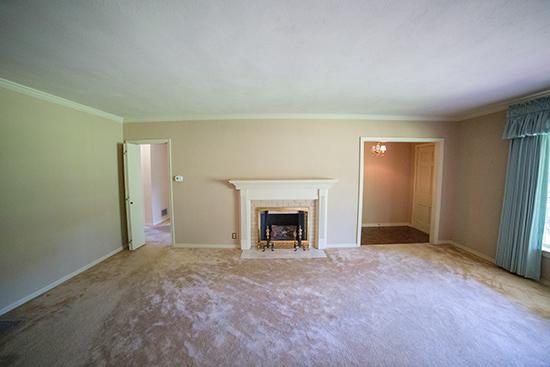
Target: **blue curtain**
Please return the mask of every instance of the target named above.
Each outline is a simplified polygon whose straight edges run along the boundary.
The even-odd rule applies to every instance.
[[[550,97],[540,98],[523,104],[512,106],[507,110],[507,122],[503,136],[503,139],[511,139],[544,134],[550,134]]]
[[[548,177],[550,166],[550,97],[545,97],[519,105],[511,106],[507,112],[503,139],[511,139],[506,180],[495,263],[502,268],[525,277],[538,280],[540,276],[540,269],[542,253],[542,239],[544,232],[548,191]]]
[[[505,191],[495,263],[511,272],[530,278],[538,280],[540,276],[540,271],[542,251],[542,239],[544,231],[548,190],[548,179],[550,163],[550,96],[524,104],[510,107],[507,114],[507,123],[503,138],[512,140],[510,146]]]
[[[514,139],[511,143],[500,229],[495,263],[500,266],[514,273],[533,279],[539,280],[542,250],[542,237],[544,230],[548,181],[548,166],[549,142],[548,135],[540,135],[536,136]]]

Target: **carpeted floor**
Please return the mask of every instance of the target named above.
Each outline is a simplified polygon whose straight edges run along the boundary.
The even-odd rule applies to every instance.
[[[325,258],[327,257],[324,251],[314,248],[312,248],[305,251],[301,250],[287,249],[276,249],[272,251],[268,249],[264,251],[263,250],[255,249],[245,250],[241,251],[241,259],[267,259],[265,260],[274,259],[294,259],[299,260],[303,259],[320,258]]]
[[[146,243],[152,245],[171,245],[171,224],[170,219],[168,219],[159,224],[155,226],[145,226],[144,230]]]
[[[424,244],[380,246],[326,250],[328,258],[304,259],[241,260],[239,250],[183,249],[148,244],[133,252],[123,251],[0,318],[20,321],[0,336],[0,365],[5,366],[548,366],[550,362],[550,288],[512,275],[452,247]]]

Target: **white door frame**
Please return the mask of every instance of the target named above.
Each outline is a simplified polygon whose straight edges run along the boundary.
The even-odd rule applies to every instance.
[[[441,206],[441,197],[443,176],[444,138],[406,138],[384,137],[360,137],[360,156],[359,179],[358,221],[357,224],[357,242],[356,246],[361,246],[362,215],[363,207],[363,194],[364,172],[364,150],[365,142],[376,142],[380,141],[385,142],[420,143],[435,143],[434,166],[434,191],[432,199],[432,221],[430,227],[429,243],[436,244],[439,242],[439,233]]]
[[[171,243],[171,245],[175,248],[175,230],[174,225],[175,221],[174,217],[173,194],[172,166],[171,143],[171,139],[141,139],[139,140],[125,140],[126,143],[139,144],[167,144],[168,154],[168,161],[169,173],[168,171],[169,179],[169,192],[170,214]]]

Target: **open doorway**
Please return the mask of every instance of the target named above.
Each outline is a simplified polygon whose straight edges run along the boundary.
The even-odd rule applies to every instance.
[[[154,245],[174,245],[173,209],[171,171],[171,147],[169,139],[156,139],[154,140],[133,140],[125,142],[125,170],[129,249],[134,250],[147,243]]]
[[[160,144],[141,144],[140,149],[142,176],[142,182],[144,201],[144,230],[146,243],[157,245],[171,245],[170,190],[170,180],[167,143]]]
[[[359,203],[357,241],[357,246],[368,243],[438,243],[441,184],[442,180],[442,169],[443,139],[395,138],[363,137],[361,141]],[[387,146],[384,155],[373,156],[370,148],[380,142]],[[431,157],[431,165],[426,161],[426,157]]]

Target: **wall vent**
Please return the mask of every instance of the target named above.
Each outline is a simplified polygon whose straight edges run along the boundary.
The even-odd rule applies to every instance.
[[[161,216],[166,216],[168,213],[167,208],[163,209],[161,211]]]

